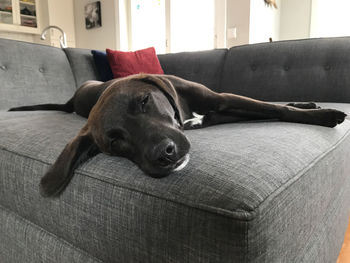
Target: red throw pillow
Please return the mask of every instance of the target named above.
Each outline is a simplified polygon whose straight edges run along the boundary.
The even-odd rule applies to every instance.
[[[114,78],[118,78],[140,73],[159,74],[164,74],[154,48],[154,47],[147,48],[133,52],[114,51],[110,49],[106,49],[108,60],[114,76]]]

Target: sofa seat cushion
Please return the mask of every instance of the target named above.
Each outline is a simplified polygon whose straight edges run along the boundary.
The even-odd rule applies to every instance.
[[[292,241],[296,249],[307,249],[303,245],[314,236],[317,227],[327,215],[328,208],[340,203],[345,206],[343,214],[347,214],[349,206],[349,190],[342,189],[350,184],[346,172],[350,172],[350,124],[348,120],[334,129],[309,125],[279,122],[250,122],[220,125],[186,132],[192,144],[190,162],[183,170],[161,179],[146,177],[139,168],[127,159],[99,154],[79,167],[71,183],[59,198],[45,199],[39,196],[38,185],[41,177],[57,157],[67,142],[75,136],[86,120],[76,115],[59,112],[0,112],[0,205],[106,262],[128,262],[171,262],[179,259],[183,262],[223,262],[234,259],[240,262],[266,262],[286,250],[282,247]],[[350,104],[327,104],[330,106],[350,112]],[[289,240],[284,231],[296,236]],[[295,209],[303,214],[295,215]],[[313,218],[315,223],[308,224]],[[285,254],[286,259],[292,255]]]

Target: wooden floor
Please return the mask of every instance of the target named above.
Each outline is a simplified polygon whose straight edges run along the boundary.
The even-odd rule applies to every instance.
[[[350,217],[349,219],[349,223],[346,234],[342,248],[340,254],[338,258],[337,263],[350,263]]]

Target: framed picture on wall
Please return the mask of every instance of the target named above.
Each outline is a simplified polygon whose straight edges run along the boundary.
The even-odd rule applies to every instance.
[[[95,1],[97,2],[88,3],[90,4],[85,5],[85,21],[86,29],[90,29],[97,28],[102,26],[101,15],[101,6],[100,1]]]

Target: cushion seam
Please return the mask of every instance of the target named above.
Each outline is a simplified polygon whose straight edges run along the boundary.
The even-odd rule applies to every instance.
[[[102,263],[103,261],[90,254],[86,251],[82,249],[77,247],[73,244],[58,236],[50,232],[38,225],[23,217],[15,212],[0,204],[0,209],[2,209],[8,212],[8,213],[12,213],[14,214],[22,220],[26,222],[26,223],[30,225],[34,228],[36,228],[44,232],[52,237],[57,239],[63,243],[77,251],[78,251],[87,256],[93,259],[98,262],[100,262]]]
[[[222,92],[222,88],[223,78],[225,72],[225,68],[227,56],[228,52],[229,52],[228,49],[225,49],[226,51],[224,55],[223,61],[222,62],[220,66],[220,73],[219,84],[218,91],[221,92]]]

